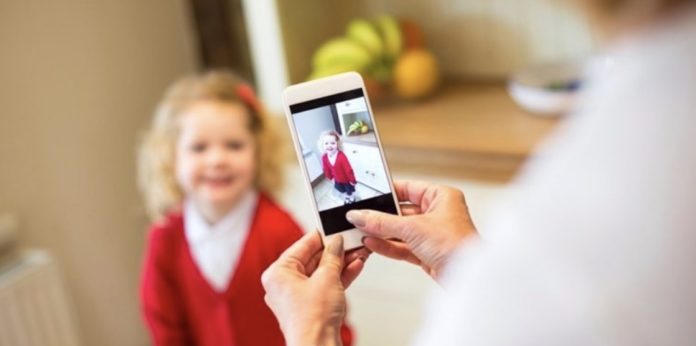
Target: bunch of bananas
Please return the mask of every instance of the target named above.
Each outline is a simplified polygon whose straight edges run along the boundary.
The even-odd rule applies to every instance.
[[[435,56],[424,48],[424,36],[419,26],[409,20],[400,20],[390,15],[382,15],[371,20],[355,19],[348,23],[345,36],[331,39],[319,47],[312,58],[312,72],[308,78],[310,80],[350,71],[355,71],[362,74],[369,92],[373,96],[380,94],[383,86],[391,83],[400,97],[408,99],[417,98],[430,94],[438,84],[439,72]]]
[[[332,39],[323,44],[314,54],[312,63],[313,71],[308,79],[314,79],[349,71],[356,71],[373,78],[379,82],[387,82],[391,77],[391,70],[396,60],[403,50],[403,40],[399,21],[391,16],[384,15],[376,18],[372,21],[361,19],[355,19],[348,24],[345,36]]]
[[[357,120],[350,125],[348,130],[347,135],[358,134],[364,134],[368,132],[369,128],[365,122],[361,120]]]

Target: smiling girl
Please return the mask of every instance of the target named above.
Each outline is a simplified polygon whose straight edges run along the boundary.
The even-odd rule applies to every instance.
[[[273,201],[271,194],[278,190],[281,180],[274,135],[269,129],[265,115],[251,88],[228,72],[210,72],[203,75],[184,79],[173,85],[162,100],[141,149],[139,166],[140,182],[149,213],[155,222],[150,228],[141,285],[142,311],[155,345],[284,345],[284,340],[276,320],[264,301],[264,292],[260,281],[261,273],[291,244],[302,236],[301,230],[288,214]],[[345,325],[341,331],[345,342],[350,343],[353,334]]]

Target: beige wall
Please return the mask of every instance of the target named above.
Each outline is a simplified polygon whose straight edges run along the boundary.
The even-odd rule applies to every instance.
[[[401,17],[409,18],[421,25],[426,35],[428,44],[438,57],[445,72],[451,76],[470,78],[493,79],[505,78],[512,72],[531,63],[571,59],[586,56],[592,52],[595,44],[584,16],[571,6],[557,0],[468,0],[464,1],[436,0],[425,1],[415,0],[364,0],[368,14],[391,13]]]
[[[146,221],[140,210],[140,198],[135,187],[134,162],[136,137],[148,121],[153,107],[166,85],[178,76],[196,68],[185,2],[164,0],[148,1],[30,1],[0,1],[0,211],[15,211],[20,219],[20,244],[24,247],[47,247],[57,258],[65,274],[68,287],[76,306],[84,345],[147,345],[148,340],[139,316],[137,290]]]

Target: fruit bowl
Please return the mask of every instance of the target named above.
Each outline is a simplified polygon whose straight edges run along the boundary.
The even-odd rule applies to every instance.
[[[558,116],[569,112],[574,106],[581,83],[584,63],[578,61],[571,62],[549,63],[530,66],[519,71],[510,78],[508,85],[508,91],[512,99],[523,109],[533,114],[543,116]]]

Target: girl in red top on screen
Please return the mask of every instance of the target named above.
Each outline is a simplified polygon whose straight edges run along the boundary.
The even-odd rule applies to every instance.
[[[322,166],[325,177],[333,182],[335,189],[342,195],[343,199],[346,204],[355,202],[356,198],[355,189],[356,181],[352,167],[348,159],[342,150],[342,145],[341,136],[335,131],[330,130],[320,133],[318,148],[323,153],[322,158]]]
[[[216,71],[184,79],[174,84],[161,102],[140,150],[139,177],[149,213],[155,222],[150,228],[141,284],[142,311],[155,345],[210,345],[221,346],[244,345],[284,345],[284,339],[276,319],[264,301],[264,292],[260,280],[262,272],[290,245],[302,236],[302,231],[289,215],[273,201],[271,194],[279,189],[282,180],[275,135],[270,131],[266,115],[250,87],[228,72]],[[341,333],[344,344],[352,344],[352,331],[344,325]]]

